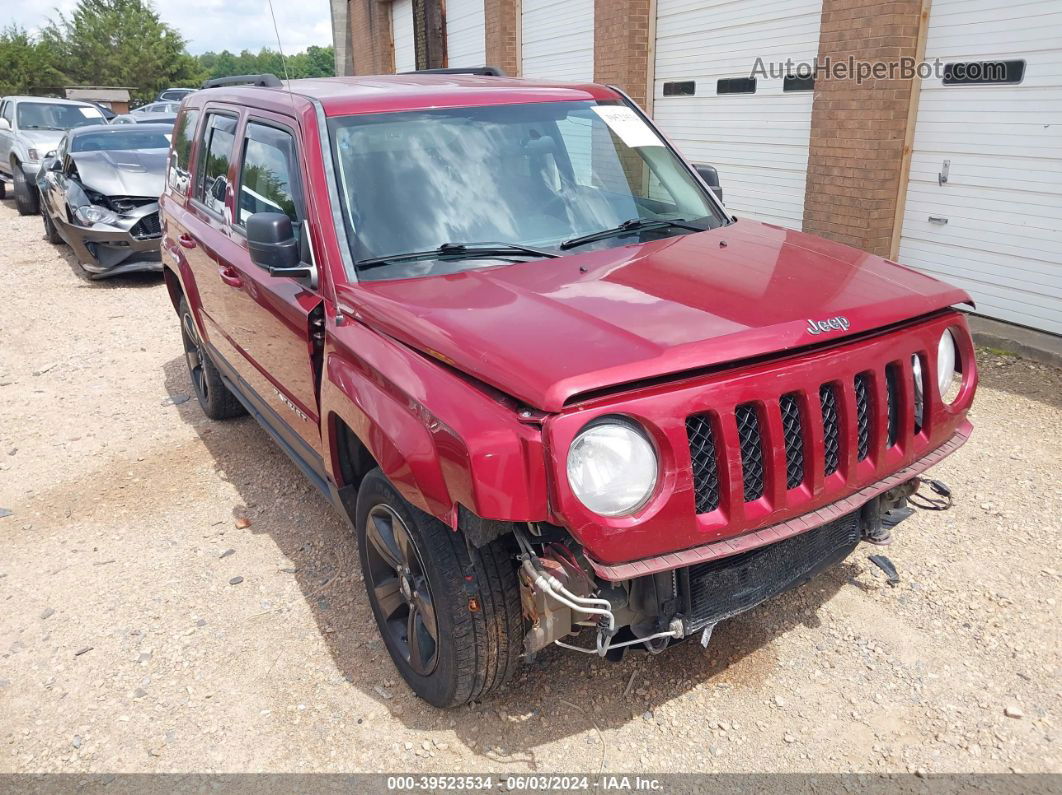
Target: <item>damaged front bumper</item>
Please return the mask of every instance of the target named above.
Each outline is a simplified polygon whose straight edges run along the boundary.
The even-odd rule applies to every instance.
[[[539,538],[517,535],[522,550],[520,575],[524,614],[531,627],[525,638],[525,652],[529,657],[550,644],[618,660],[628,648],[640,647],[654,654],[690,636],[699,635],[705,646],[717,623],[752,609],[774,597],[803,584],[847,558],[863,540],[876,546],[891,543],[891,529],[913,513],[906,503],[921,481],[911,474],[853,508],[846,504],[847,513],[835,514],[822,524],[759,546],[730,549],[729,554],[706,556],[676,568],[652,568],[625,580],[603,579],[593,562],[575,555],[562,544],[549,540],[549,529]],[[588,632],[593,641],[573,642],[571,636]]]
[[[161,238],[157,202],[138,207],[126,214],[120,215],[114,224],[95,224],[89,227],[71,223],[64,219],[53,219],[60,233],[73,250],[81,266],[93,278],[101,278],[136,271],[162,272],[160,248]]]

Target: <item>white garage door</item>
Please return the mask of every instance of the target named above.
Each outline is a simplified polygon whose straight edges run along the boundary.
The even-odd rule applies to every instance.
[[[451,67],[481,66],[486,64],[484,0],[448,0],[445,4],[447,52],[447,64]]]
[[[748,83],[718,81],[749,77],[759,56],[766,62],[812,62],[818,53],[821,0],[776,0],[760,3],[725,0],[658,0],[655,67],[654,120],[690,160],[717,166],[728,207],[734,214],[800,229],[802,224],[810,135],[813,92],[807,84],[790,85],[783,91],[783,79],[758,77],[753,93],[725,93],[736,89],[748,91]],[[694,93],[665,96],[667,90]]]
[[[922,81],[899,254],[899,260],[967,289],[976,301],[978,313],[1062,335],[1062,5],[1056,0],[1017,2],[1010,0],[932,0],[925,60],[948,64],[993,61],[1025,61],[1020,84],[946,84],[939,76]],[[993,77],[1014,80],[1020,67],[1013,65]],[[946,182],[940,183],[945,161],[950,161]]]
[[[542,80],[588,82],[594,79],[594,0],[523,0],[521,12],[521,76]]]
[[[396,73],[416,71],[415,40],[413,18],[412,0],[395,0],[392,5],[392,14],[391,19],[394,50],[395,69]]]

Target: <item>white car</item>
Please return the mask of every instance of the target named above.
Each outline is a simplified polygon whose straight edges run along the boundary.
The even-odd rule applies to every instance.
[[[91,103],[43,97],[21,96],[9,96],[0,100],[0,199],[6,195],[7,182],[13,184],[16,207],[21,215],[35,215],[39,209],[39,195],[35,183],[40,164],[47,154],[55,149],[67,130],[88,125],[105,123],[105,118],[101,110]]]

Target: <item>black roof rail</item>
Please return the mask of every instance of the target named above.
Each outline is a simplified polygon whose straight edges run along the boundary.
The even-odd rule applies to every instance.
[[[258,74],[238,75],[205,80],[200,88],[204,89],[236,85],[254,85],[252,86],[274,88],[283,86],[282,82],[276,75],[269,73]]]
[[[487,76],[502,77],[507,77],[506,73],[498,67],[492,66],[482,66],[480,67],[461,67],[439,68],[432,68],[400,73],[403,74],[443,74]]]

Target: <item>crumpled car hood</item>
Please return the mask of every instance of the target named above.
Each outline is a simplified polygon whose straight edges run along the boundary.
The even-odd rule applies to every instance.
[[[964,291],[874,255],[794,230],[743,220],[721,229],[545,260],[471,270],[451,275],[362,283],[342,289],[341,298],[357,307],[364,322],[534,407],[558,412],[575,396],[628,383],[798,348],[870,331],[971,300]],[[843,315],[847,326],[815,332],[812,324]]]
[[[165,149],[128,151],[114,150],[71,153],[76,164],[80,182],[87,188],[107,196],[136,196],[141,197],[160,196],[164,188],[165,170],[168,153]]]

